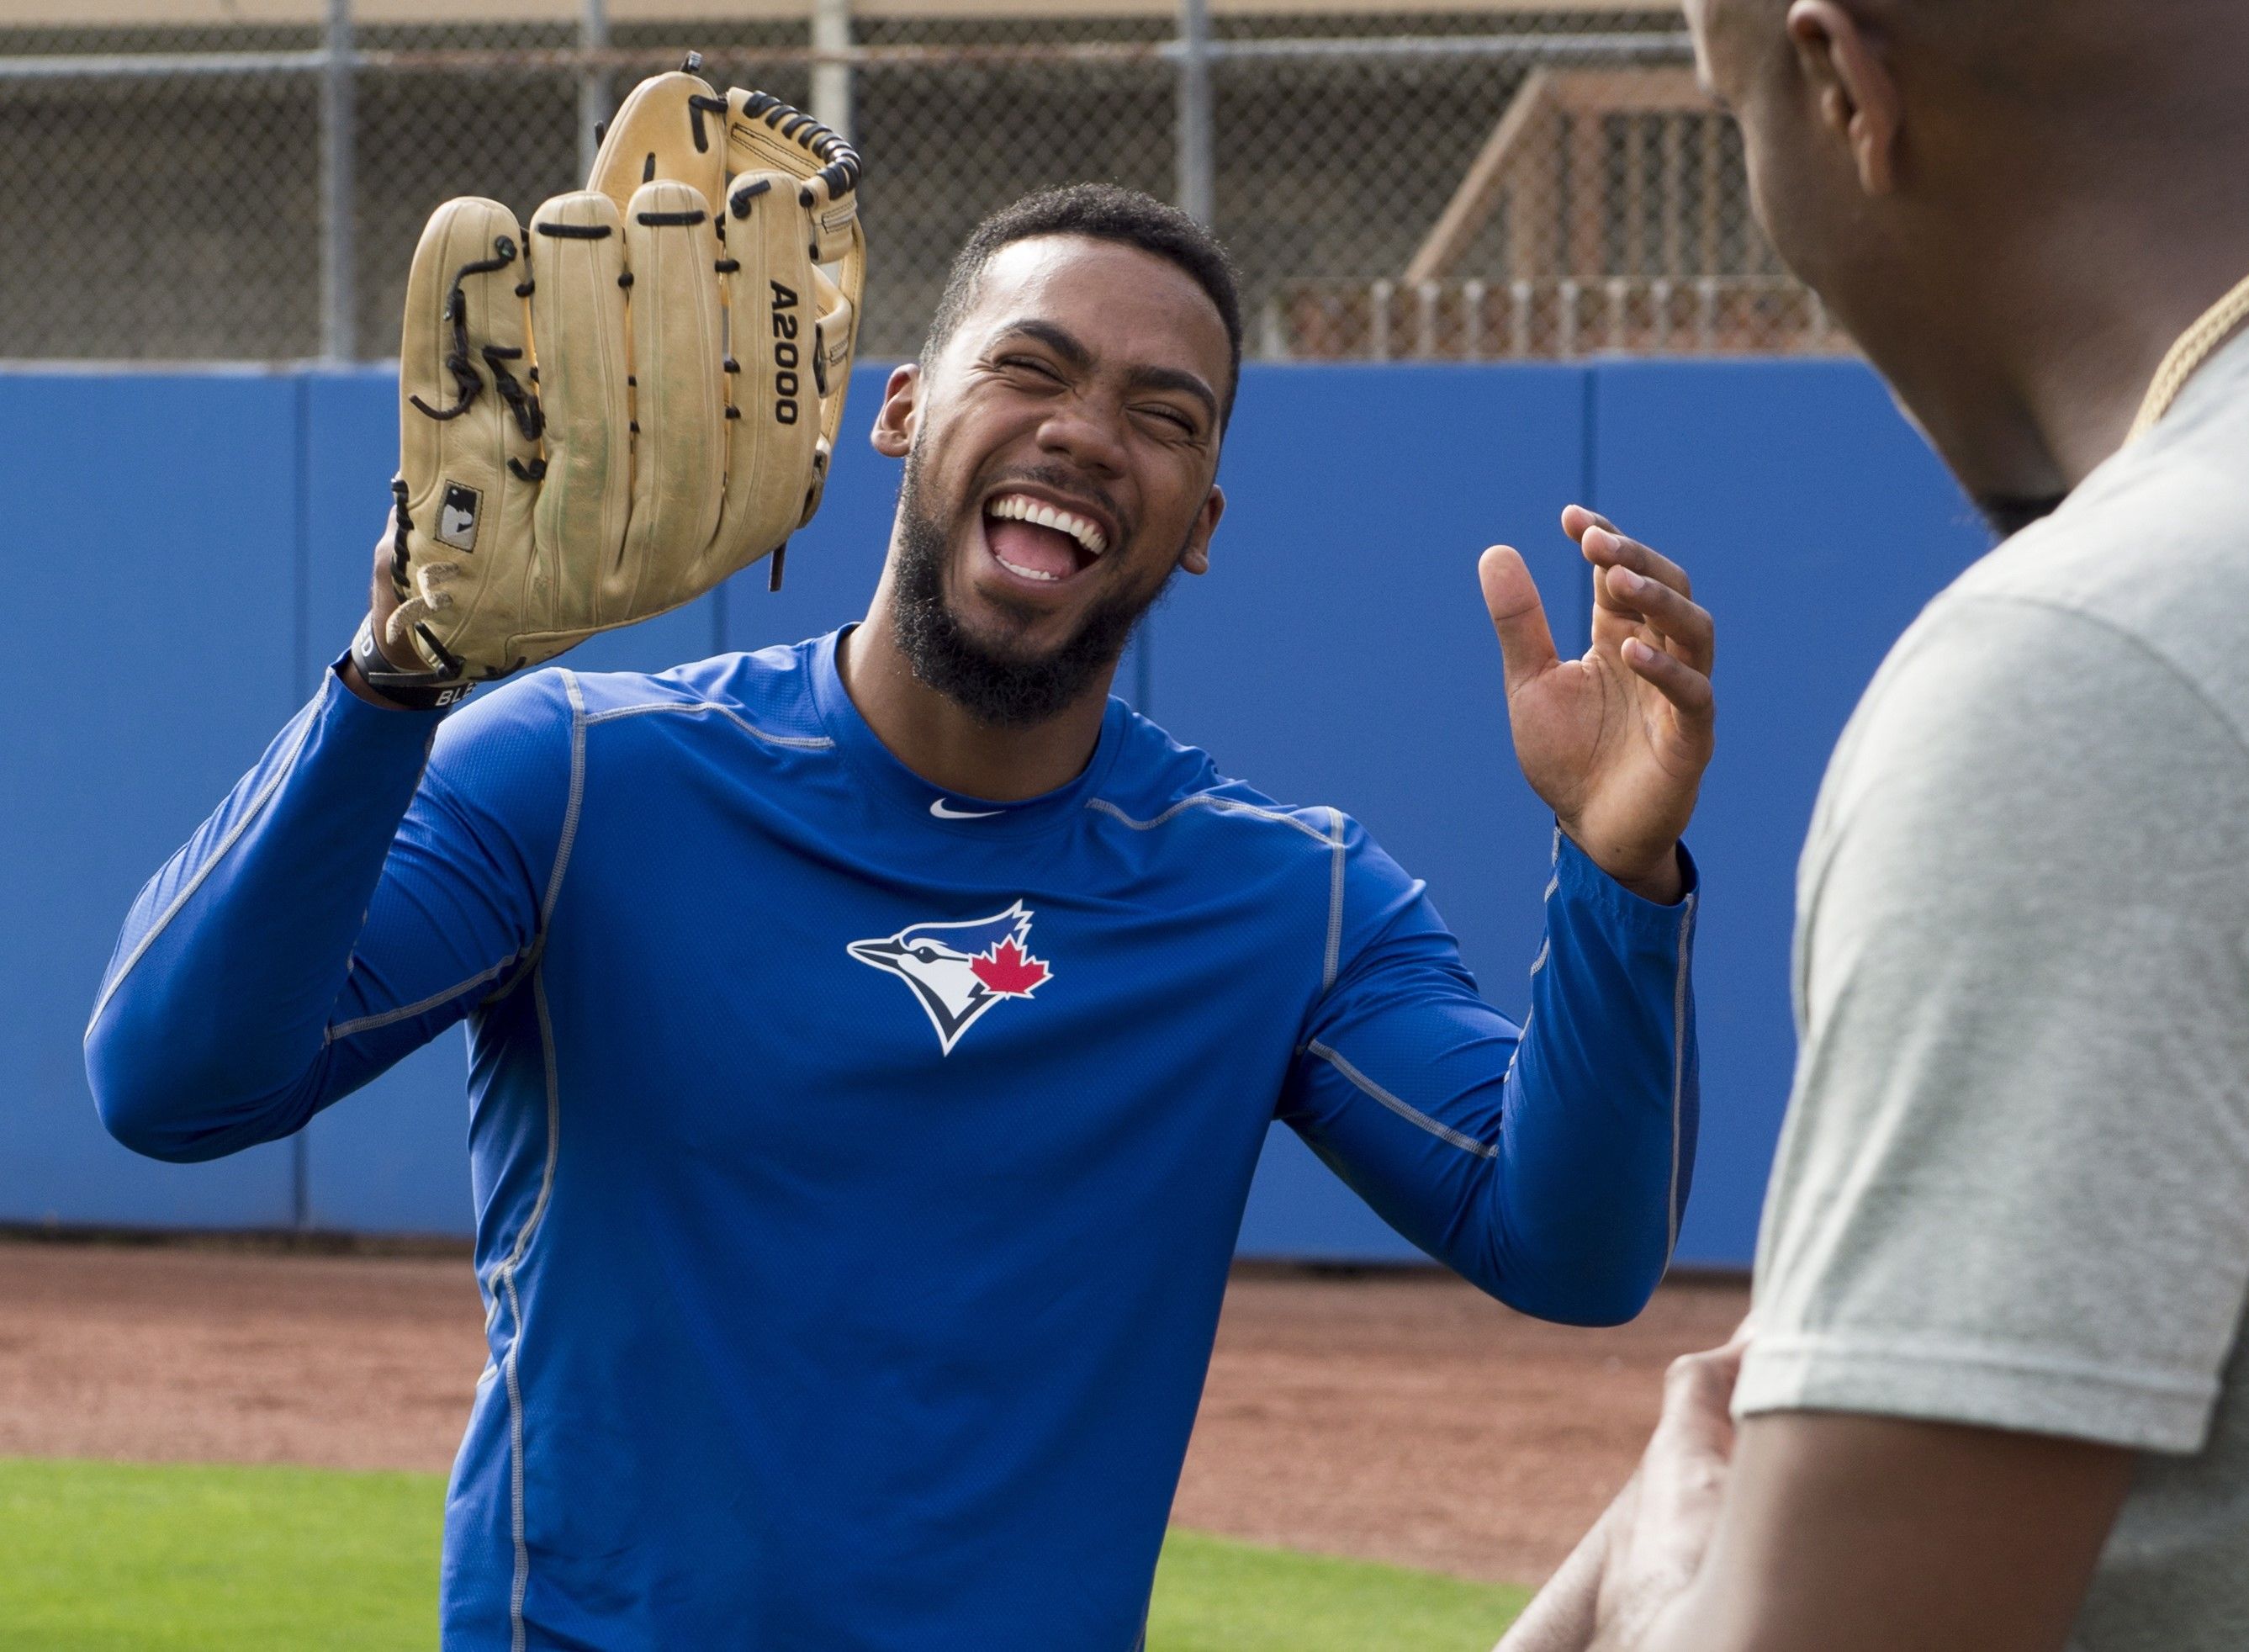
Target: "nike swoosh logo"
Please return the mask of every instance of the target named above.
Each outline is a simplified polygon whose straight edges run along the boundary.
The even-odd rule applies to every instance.
[[[930,807],[930,814],[940,819],[973,819],[988,817],[1004,812],[998,810],[972,811],[958,809],[949,807],[947,800],[940,798],[932,802]]]

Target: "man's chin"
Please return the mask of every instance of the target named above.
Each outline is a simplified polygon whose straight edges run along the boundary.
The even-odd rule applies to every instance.
[[[1072,637],[1067,631],[1049,637],[1031,628],[978,623],[954,611],[949,615],[957,652],[992,672],[1035,672],[1046,668],[1068,651]]]
[[[1078,601],[1062,605],[1023,597],[1014,593],[978,587],[965,594],[948,591],[945,605],[947,615],[958,632],[986,653],[1016,663],[1034,664],[1053,656],[1067,646],[1081,630],[1089,604]]]
[[[1101,691],[1147,603],[1115,590],[1117,568],[1104,567],[1098,577],[1058,582],[1051,596],[1042,588],[995,589],[1001,578],[962,560],[963,548],[988,556],[980,542],[963,545],[916,510],[911,486],[901,492],[901,530],[891,562],[893,610],[900,645],[918,680],[951,699],[978,720],[994,726],[1027,728],[1047,721]]]

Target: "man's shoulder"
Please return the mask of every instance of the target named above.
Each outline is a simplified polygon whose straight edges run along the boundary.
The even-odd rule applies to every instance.
[[[567,666],[532,674],[520,684],[521,692],[565,705],[578,721],[589,727],[672,713],[709,716],[740,728],[772,746],[825,747],[832,743],[825,733],[812,687],[814,642],[740,653],[722,654],[654,671],[583,671]]]
[[[752,736],[759,745],[776,751],[830,747],[811,692],[808,644],[746,654],[724,654],[656,671],[582,671],[564,662],[533,671],[476,694],[444,721],[433,754],[441,773],[473,770],[566,771],[596,728],[606,748],[630,733],[681,727],[680,714]]]
[[[1129,712],[1120,758],[1087,802],[1088,809],[1129,830],[1162,837],[1188,838],[1200,843],[1218,839],[1247,853],[1332,852],[1338,845],[1363,837],[1362,829],[1339,809],[1324,804],[1288,804],[1243,780],[1224,774],[1208,752],[1180,742],[1152,720]]]
[[[2239,458],[2249,437],[2249,373],[2238,390],[2212,404],[2191,409],[2175,430],[2165,423],[2110,458],[2054,513],[2016,534],[1972,567],[1930,607],[1933,630],[1968,616],[1957,611],[1981,605],[2025,606],[2096,629],[2158,661],[2225,709],[2237,726],[2249,726],[2249,685],[2234,664],[2249,648],[2249,607],[2230,595],[2249,583],[2249,469]],[[1955,645],[1974,646],[1972,625],[1954,628]]]
[[[1222,771],[1207,752],[1178,743],[1153,723],[1135,715],[1128,723],[1125,748],[1084,802],[1095,831],[1109,837],[1143,870],[1248,906],[1282,924],[1308,923],[1324,940],[1328,979],[1406,911],[1420,904],[1424,886],[1388,856],[1358,820],[1334,805],[1292,803]],[[1450,946],[1434,912],[1426,926]]]
[[[2020,717],[2096,745],[2101,730],[2135,740],[2150,733],[2168,747],[2191,741],[2249,749],[2249,682],[2233,663],[2249,652],[2249,607],[2227,595],[2249,583],[2249,468],[2222,463],[2211,451],[2213,429],[2200,423],[2168,440],[2163,430],[2112,458],[2053,513],[2009,538],[1934,599],[1894,647],[1867,692],[1836,756],[1847,766],[1884,749],[1921,769],[1936,752],[1952,751],[1972,768],[2022,740],[2026,725],[1995,710],[2012,704]],[[1887,742],[1872,738],[1881,728],[1900,737]],[[2249,410],[2239,427],[2249,440]]]

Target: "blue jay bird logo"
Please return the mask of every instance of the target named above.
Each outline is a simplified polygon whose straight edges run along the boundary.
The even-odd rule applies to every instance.
[[[968,1029],[995,1004],[1008,998],[1028,998],[1053,974],[1046,961],[1032,956],[1027,947],[1033,915],[1019,900],[1005,911],[974,921],[914,924],[887,938],[854,941],[846,946],[850,957],[896,975],[912,990],[937,1032],[943,1054],[947,1055]]]

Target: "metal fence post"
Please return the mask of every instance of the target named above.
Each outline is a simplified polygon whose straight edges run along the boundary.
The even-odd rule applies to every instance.
[[[1176,205],[1199,222],[1210,224],[1214,215],[1213,98],[1210,71],[1211,45],[1207,0],[1180,0],[1178,75]]]
[[[816,120],[849,141],[852,138],[854,78],[850,63],[840,56],[816,58],[811,71],[811,113]],[[815,53],[847,53],[852,45],[851,0],[813,0],[810,43]]]
[[[322,90],[322,354],[331,361],[347,361],[355,358],[355,88],[352,0],[327,0]]]
[[[581,178],[590,176],[600,142],[599,130],[611,115],[609,78],[606,71],[589,65],[581,68],[578,79],[580,119],[579,146]],[[580,27],[580,47],[588,52],[605,51],[610,44],[607,0],[582,0]]]

